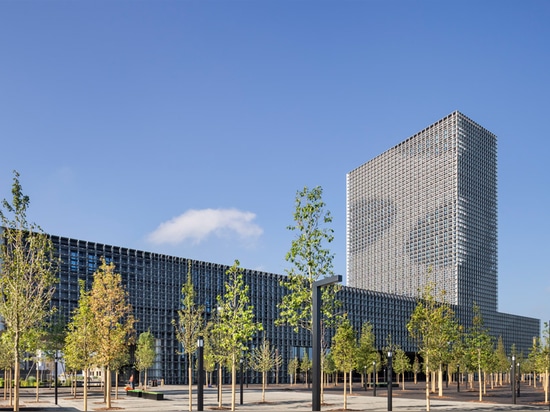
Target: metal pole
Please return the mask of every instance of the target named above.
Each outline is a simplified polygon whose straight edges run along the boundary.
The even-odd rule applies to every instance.
[[[243,405],[243,366],[243,359],[241,359],[240,362],[240,405]]]
[[[312,287],[313,287],[312,293],[313,297],[312,308],[312,373],[312,411],[321,411],[321,370],[320,366],[321,362],[321,307],[322,303],[321,298],[322,294],[321,291],[321,287],[342,281],[342,276],[340,275],[324,278],[313,283]]]
[[[515,374],[516,376],[516,369],[515,371],[516,365],[515,360],[515,356],[512,356],[512,380],[511,378],[512,384],[512,391],[513,397],[512,395],[513,404],[516,404],[516,379]]]
[[[517,366],[517,386],[517,397],[520,397],[520,385],[521,377],[520,364],[518,361]]]
[[[376,367],[376,362],[373,362],[373,396],[376,396],[376,386],[377,388],[376,381],[377,374]]]
[[[57,350],[55,355],[54,372],[54,389],[55,401],[55,405],[59,404],[58,403],[58,388],[57,384],[58,368],[58,361]]]
[[[458,363],[457,365],[457,392],[460,392],[460,377],[461,379],[460,372],[460,367]]]
[[[387,400],[388,404],[387,409],[388,411],[392,411],[392,388],[393,384],[392,379],[393,378],[392,373],[392,353],[390,350],[388,353],[388,368],[387,366],[388,379],[387,383],[388,387],[388,398]]]
[[[197,411],[203,411],[203,401],[204,397],[203,392],[203,387],[204,383],[203,378],[203,371],[204,367],[203,363],[204,359],[204,341],[202,337],[203,336],[199,336],[197,344],[198,346],[198,367],[197,390]]]

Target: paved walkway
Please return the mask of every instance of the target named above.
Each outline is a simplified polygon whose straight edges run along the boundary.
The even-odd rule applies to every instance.
[[[456,393],[456,389],[450,388],[445,390],[444,398],[432,397],[430,410],[436,411],[509,411],[549,410],[549,406],[544,404],[544,394],[540,389],[522,388],[522,393],[516,404],[512,404],[512,398],[509,387],[489,391],[483,402],[479,402],[477,392],[463,389],[460,393]],[[266,402],[261,402],[261,387],[253,386],[244,389],[243,398],[243,406],[239,404],[240,399],[239,386],[236,395],[236,409],[240,411],[311,411],[311,392],[304,387],[272,386],[265,393]],[[188,411],[187,387],[167,385],[153,389],[164,393],[165,400],[158,401],[129,397],[121,390],[118,398],[112,400],[112,410],[137,411]],[[78,398],[74,399],[65,387],[58,390],[58,405],[55,405],[54,392],[50,389],[43,390],[40,397],[40,402],[36,403],[34,393],[24,389],[21,400],[21,411],[75,412],[83,410],[83,401],[81,391]],[[385,389],[378,389],[376,398],[371,390],[366,391],[356,388],[353,394],[348,396],[348,411],[388,411],[388,404]],[[392,399],[392,411],[426,411],[426,402],[423,396],[423,385],[412,385],[406,392],[394,387]],[[321,411],[343,411],[343,388],[326,390]],[[218,410],[217,395],[217,388],[204,388],[204,411]],[[97,390],[93,390],[88,400],[88,411],[106,410],[102,395]],[[222,396],[224,409],[230,409],[231,397],[230,388],[225,387]],[[0,411],[11,410],[7,401],[0,400]],[[196,394],[193,394],[193,410],[197,411]]]

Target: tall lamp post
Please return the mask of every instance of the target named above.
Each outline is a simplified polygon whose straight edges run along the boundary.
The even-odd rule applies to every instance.
[[[199,336],[197,341],[198,353],[198,366],[197,389],[197,411],[203,411],[203,401],[204,397],[203,392],[203,384],[204,386],[203,377],[203,371],[204,367],[203,363],[204,359],[204,341],[202,336]]]
[[[520,364],[518,361],[517,366],[517,397],[520,397],[520,387],[521,375]]]
[[[515,360],[515,356],[512,356],[512,380],[511,378],[512,384],[512,394],[513,404],[516,404],[516,379],[515,374],[516,376],[516,369],[515,371],[516,365]]]
[[[243,403],[243,379],[243,355],[241,355],[240,364],[240,405],[244,404]]]
[[[313,283],[312,288],[313,299],[312,306],[312,339],[313,337],[312,346],[312,411],[321,411],[321,334],[321,307],[322,303],[321,296],[321,288],[328,285],[340,282],[342,281],[342,275],[337,275],[321,279]]]
[[[54,359],[54,385],[54,391],[55,405],[59,404],[58,403],[58,387],[57,383],[58,371],[58,362],[59,358],[58,356],[58,352],[56,349]]]
[[[376,361],[373,361],[373,396],[376,396],[376,375],[377,377],[376,368]]]
[[[392,370],[392,353],[390,350],[388,353],[388,365],[387,369],[388,377],[387,383],[388,389],[388,397],[387,402],[388,404],[387,409],[388,411],[392,411],[392,388],[393,384],[392,379],[393,381]]]

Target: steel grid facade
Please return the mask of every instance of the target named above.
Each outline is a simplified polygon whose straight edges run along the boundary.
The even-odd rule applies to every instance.
[[[181,287],[186,281],[189,261],[198,303],[206,307],[205,322],[213,315],[216,308],[216,297],[223,293],[225,274],[230,266],[200,261],[51,235],[56,256],[60,261],[58,281],[52,303],[67,320],[78,302],[78,280],[83,279],[89,289],[101,258],[114,263],[129,296],[137,322],[135,326],[138,334],[150,330],[156,338],[157,359],[147,375],[151,378],[164,379],[167,384],[187,384],[187,358],[180,355],[182,349],[177,341],[171,321],[176,318],[181,302]],[[341,310],[347,314],[358,334],[364,322],[372,322],[378,349],[382,350],[386,346],[388,336],[392,336],[392,341],[408,352],[416,352],[416,344],[410,340],[405,327],[417,302],[414,298],[343,286],[336,297],[342,302]],[[278,316],[278,304],[287,290],[279,283],[285,276],[243,268],[245,282],[250,286],[251,304],[254,308],[255,320],[262,323],[264,330],[256,335],[250,344],[250,348],[260,345],[264,336],[281,355],[284,361],[278,375],[280,383],[289,382],[287,371],[288,361],[295,357],[301,358],[306,351],[310,352],[311,342],[309,333],[303,330],[295,332],[288,326],[276,327],[275,320]],[[514,343],[518,349],[527,352],[532,342],[532,337],[539,334],[540,322],[535,319],[495,313],[486,317],[486,323],[495,337],[502,336],[507,349]],[[471,317],[469,309],[453,307],[466,327]],[[247,371],[247,381],[259,383],[261,378],[258,373]],[[272,384],[276,379],[272,373],[268,378]],[[225,382],[230,380],[226,371]]]
[[[497,308],[497,187],[496,136],[459,112],[454,112],[349,173],[347,177],[347,279],[350,286],[393,294],[416,297],[428,282],[436,284],[436,294],[445,289],[447,302],[455,305],[471,307],[474,302],[486,313],[496,312]]]

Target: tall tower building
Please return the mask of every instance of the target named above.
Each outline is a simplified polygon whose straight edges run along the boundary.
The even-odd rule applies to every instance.
[[[435,284],[437,296],[444,289],[448,303],[469,307],[475,303],[485,312],[497,311],[497,149],[496,136],[456,110],[447,116],[347,174],[347,272],[348,286],[414,297],[429,283]]]

